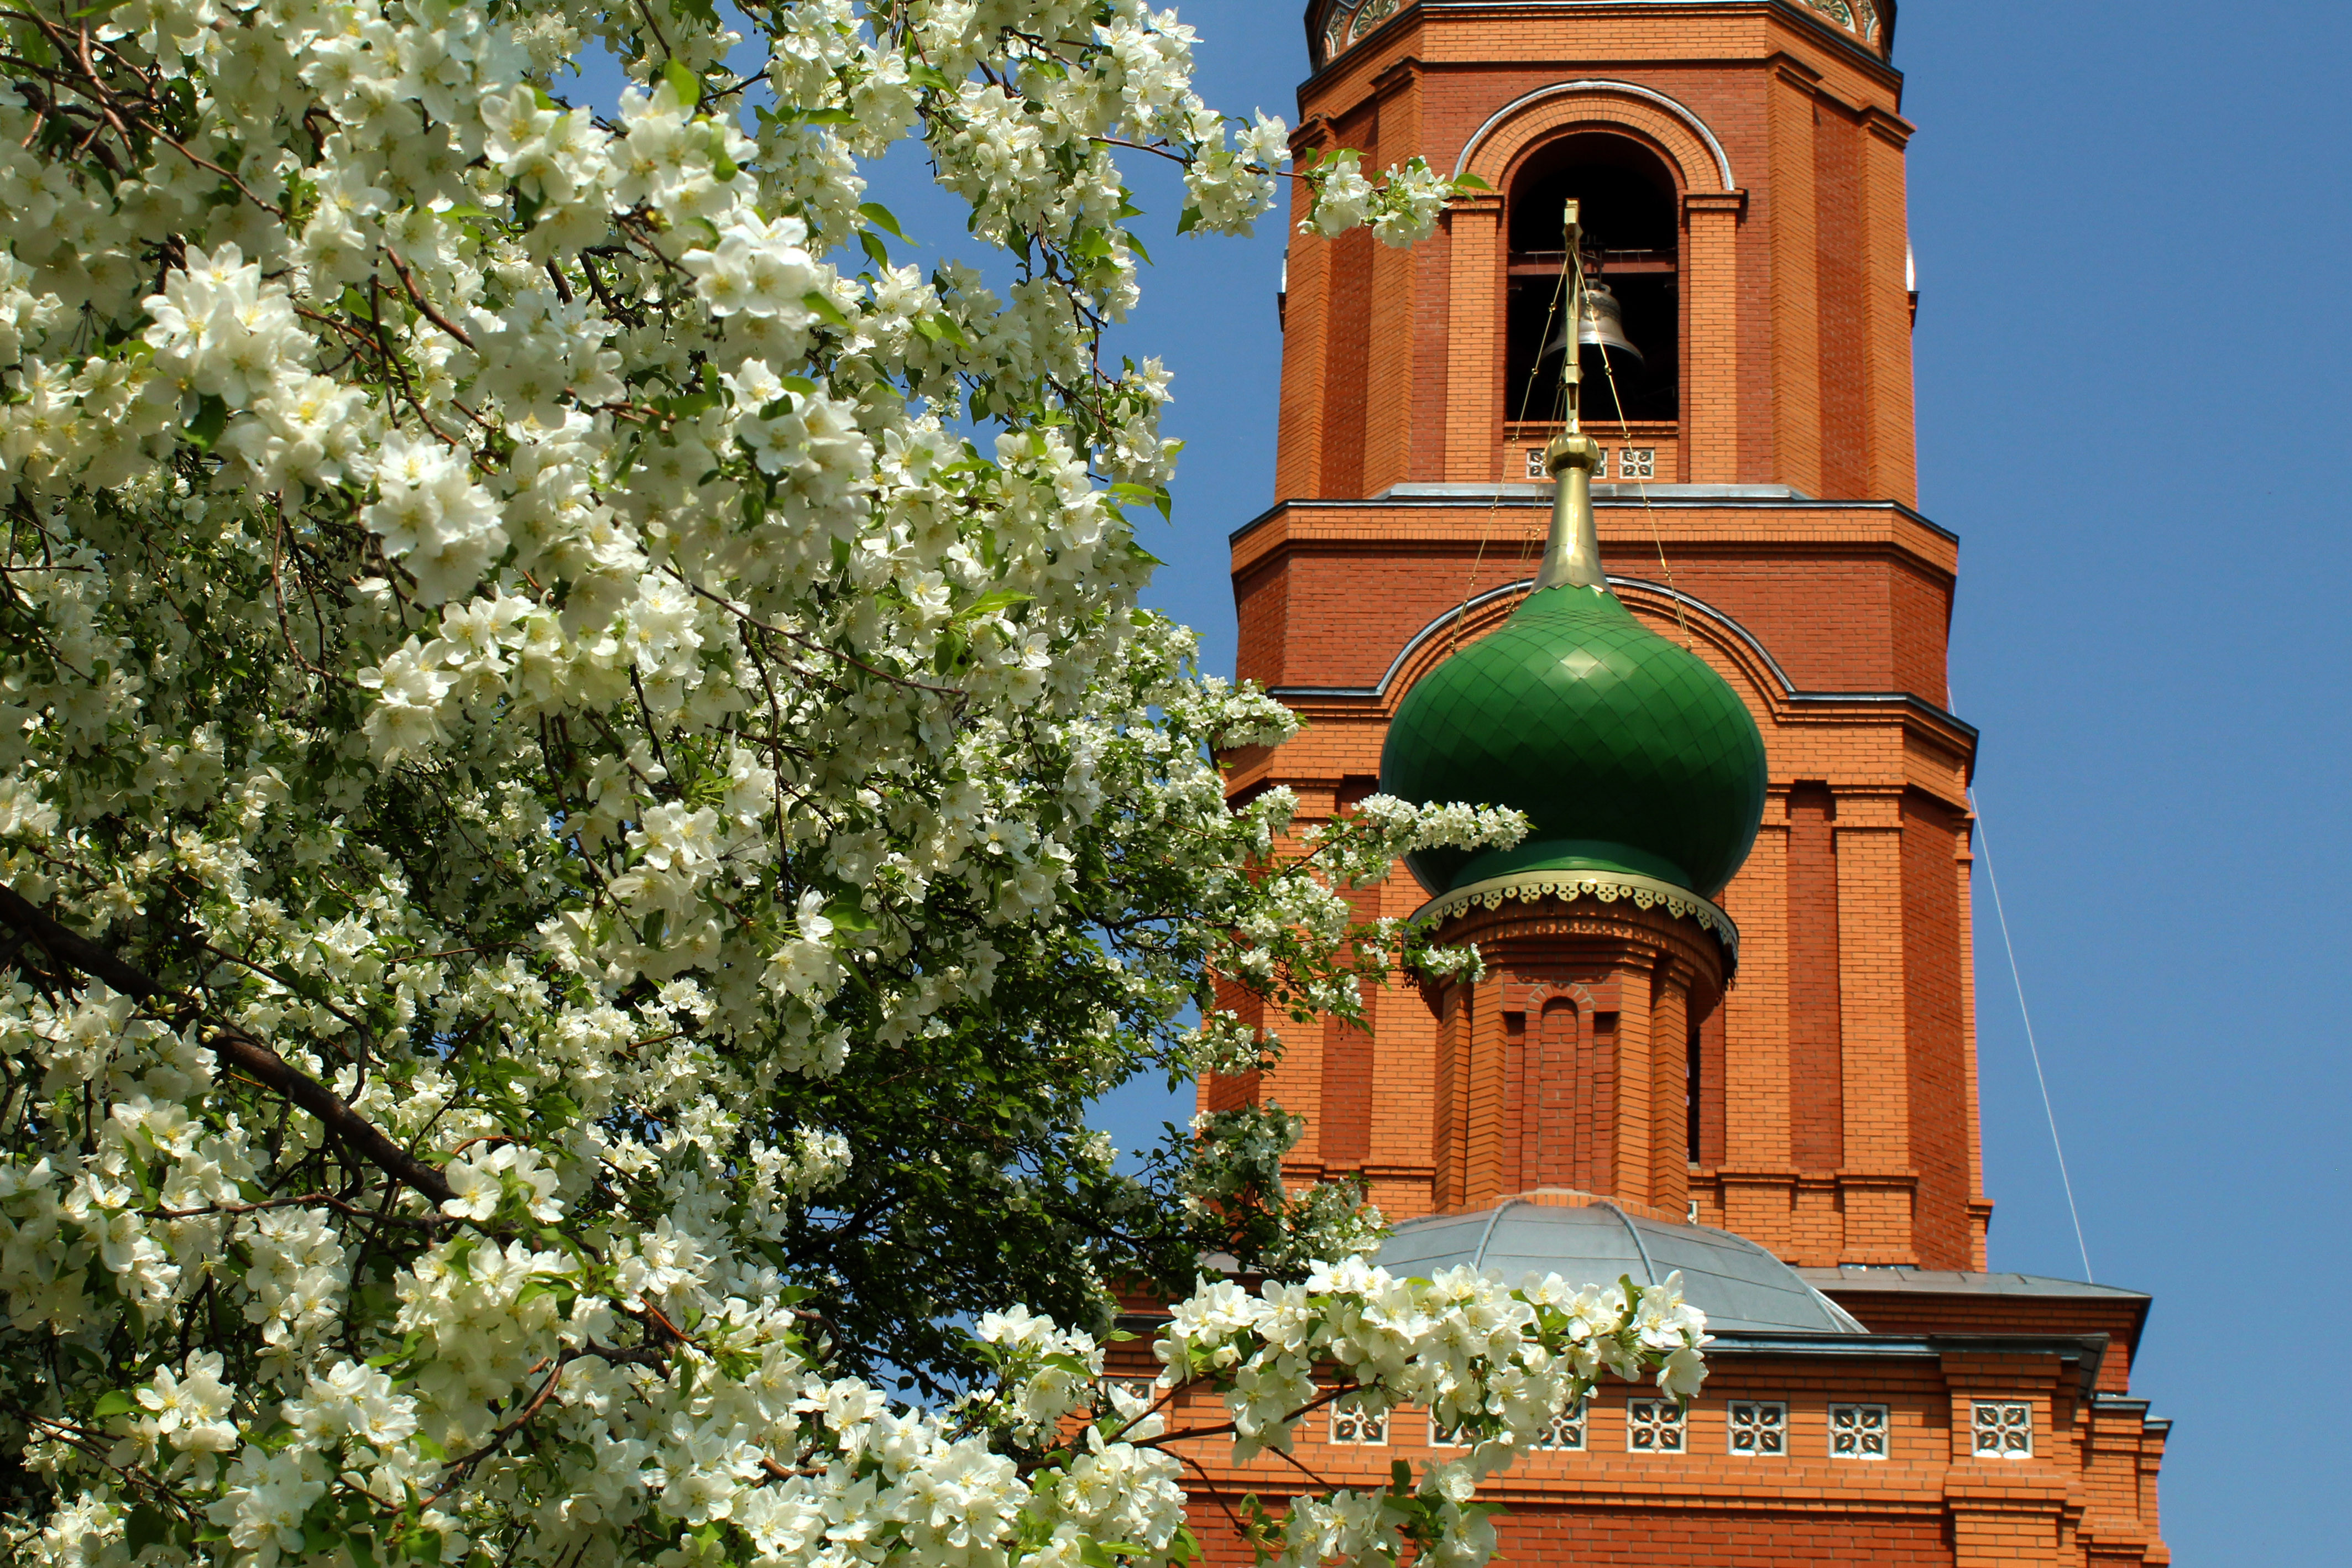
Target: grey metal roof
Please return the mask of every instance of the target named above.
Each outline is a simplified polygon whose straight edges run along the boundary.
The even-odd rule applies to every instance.
[[[1963,1294],[2099,1300],[2144,1304],[2150,1299],[2144,1293],[2099,1284],[2010,1272],[1971,1272],[1895,1267],[1800,1268],[1792,1271],[1817,1289],[1948,1295]]]
[[[1695,1225],[1667,1224],[1630,1215],[1612,1204],[1571,1207],[1513,1200],[1497,1208],[1398,1224],[1374,1260],[1392,1274],[1423,1277],[1465,1264],[1497,1275],[1515,1286],[1527,1275],[1558,1274],[1573,1285],[1612,1282],[1624,1275],[1642,1284],[1662,1282],[1672,1271],[1682,1271],[1685,1298],[1706,1313],[1710,1328],[1729,1331],[1789,1331],[1821,1334],[1864,1334],[1864,1326],[1764,1248],[1731,1233]]]

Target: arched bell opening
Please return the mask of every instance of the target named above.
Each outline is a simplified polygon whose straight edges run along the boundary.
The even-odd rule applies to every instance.
[[[1580,202],[1588,282],[1594,287],[1596,309],[1581,333],[1582,413],[1589,425],[1672,423],[1680,419],[1680,218],[1677,184],[1664,161],[1643,142],[1624,135],[1585,130],[1550,141],[1524,156],[1507,190],[1507,266],[1505,418],[1517,430],[1556,424],[1561,414],[1560,374],[1568,303],[1559,281],[1565,257],[1561,216],[1567,200]]]

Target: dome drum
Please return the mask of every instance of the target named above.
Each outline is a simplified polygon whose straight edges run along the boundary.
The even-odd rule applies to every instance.
[[[1478,902],[1444,920],[1434,933],[1441,942],[1476,948],[1486,965],[1478,978],[1423,983],[1423,994],[1436,1019],[1433,1206],[1444,1210],[1480,1206],[1538,1187],[1572,1187],[1647,1212],[1680,1215],[1689,1202],[1687,1068],[1692,1041],[1721,1004],[1727,950],[1690,917],[1627,899],[1547,897]]]

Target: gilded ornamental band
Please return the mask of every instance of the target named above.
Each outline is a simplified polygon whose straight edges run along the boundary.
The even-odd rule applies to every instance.
[[[1471,884],[1432,900],[1413,913],[1408,923],[1435,923],[1476,908],[1496,910],[1507,901],[1532,902],[1548,896],[1569,901],[1588,898],[1608,904],[1630,898],[1640,910],[1661,908],[1673,916],[1689,920],[1715,935],[1724,947],[1727,963],[1736,968],[1738,953],[1738,931],[1733,920],[1716,904],[1670,882],[1630,872],[1587,870],[1551,870],[1516,873]]]

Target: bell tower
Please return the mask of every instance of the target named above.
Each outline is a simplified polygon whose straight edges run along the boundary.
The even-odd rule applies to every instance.
[[[1623,402],[1637,466],[1597,476],[1687,484],[1780,484],[1811,496],[1916,501],[1905,197],[1901,79],[1887,62],[1894,6],[1835,0],[1706,4],[1585,0],[1549,5],[1329,0],[1309,22],[1316,73],[1301,89],[1300,148],[1356,147],[1370,170],[1422,154],[1436,169],[1476,176],[1487,192],[1456,203],[1436,241],[1408,252],[1385,252],[1370,234],[1294,241],[1288,271],[1278,495],[1354,500],[1402,485],[1541,479],[1527,463],[1547,437],[1548,398],[1528,396],[1549,286],[1558,274],[1561,200],[1580,198],[1601,280],[1622,300],[1625,333],[1642,353]]]
[[[1234,536],[1241,676],[1265,684],[1309,722],[1282,749],[1232,758],[1235,792],[1287,784],[1315,818],[1377,788],[1389,729],[1417,682],[1509,622],[1537,573],[1555,489],[1543,453],[1561,431],[1566,205],[1581,214],[1583,413],[1601,563],[1617,603],[1737,692],[1764,744],[1762,821],[1748,858],[1714,900],[1737,934],[1737,965],[1685,987],[1680,1038],[1647,1037],[1642,1089],[1660,1156],[1640,1202],[1748,1236],[1793,1265],[1982,1268],[1989,1209],[1979,1188],[1969,938],[1970,727],[1948,710],[1944,666],[1958,542],[1916,510],[1901,78],[1889,60],[1895,7],[1885,0],[1321,0],[1307,19],[1315,72],[1302,89],[1298,150],[1356,147],[1370,170],[1415,157],[1482,182],[1418,247],[1294,232],[1287,263],[1276,504]],[[1362,1172],[1385,1213],[1409,1217],[1556,1183],[1542,1161],[1471,1181],[1455,1173],[1467,1144],[1433,1124],[1439,1111],[1540,1131],[1543,1074],[1494,1069],[1478,1110],[1447,1087],[1445,1025],[1418,994],[1394,988],[1376,999],[1375,1032],[1296,1038],[1265,1085],[1211,1084],[1212,1100],[1265,1091],[1309,1119],[1298,1175]],[[1381,891],[1381,914],[1411,916],[1429,895],[1403,876]],[[1626,1026],[1596,1003],[1580,1030]]]
[[[1533,826],[1511,849],[1418,852],[1357,913],[1422,921],[1483,956],[1483,978],[1381,988],[1367,999],[1373,1030],[1291,1027],[1272,1068],[1202,1085],[1209,1108],[1264,1096],[1305,1117],[1290,1176],[1360,1175],[1393,1226],[1375,1261],[1402,1277],[1461,1268],[1590,1280],[1681,1279],[1715,1334],[1706,1387],[1686,1405],[1606,1384],[1493,1488],[1505,1553],[1523,1561],[1643,1562],[1666,1540],[1685,1563],[2163,1564],[2156,1489],[2168,1429],[2128,1388],[2147,1297],[2106,1286],[1986,1271],[1969,944],[1971,727],[1950,712],[1944,669],[1958,542],[1916,510],[1901,77],[1891,63],[1895,0],[1313,0],[1297,151],[1352,146],[1370,171],[1418,157],[1480,182],[1421,247],[1292,234],[1275,503],[1231,537],[1240,668],[1307,721],[1291,741],[1225,758],[1234,795],[1287,785],[1309,826],[1380,790],[1416,801],[1511,805]],[[1377,1488],[1394,1459],[1447,1446],[1424,1412],[1310,1420],[1291,1460],[1235,1461],[1221,1443],[1185,1456],[1212,1561],[1245,1563],[1250,1549],[1213,1521],[1309,1474]]]

